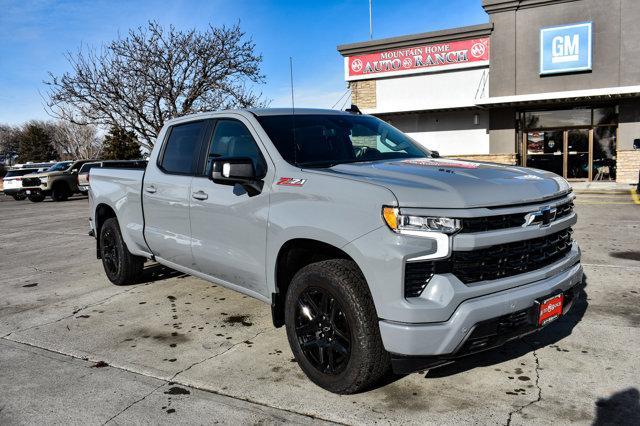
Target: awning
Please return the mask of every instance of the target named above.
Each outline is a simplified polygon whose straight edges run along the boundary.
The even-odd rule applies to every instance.
[[[640,97],[640,85],[634,86],[627,86],[593,89],[553,92],[547,92],[533,94],[491,97],[475,101],[477,106],[487,108],[523,105],[563,103],[570,102],[603,101],[623,98]]]

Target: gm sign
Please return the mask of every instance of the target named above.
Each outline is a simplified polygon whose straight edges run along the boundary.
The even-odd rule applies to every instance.
[[[548,74],[561,73],[590,70],[592,69],[592,22],[545,28],[540,30],[540,75]]]

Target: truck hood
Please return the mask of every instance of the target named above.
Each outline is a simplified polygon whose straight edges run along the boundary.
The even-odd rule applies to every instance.
[[[54,171],[50,172],[43,172],[28,174],[30,175],[25,175],[25,177],[35,177],[39,178],[44,177],[52,177],[62,175],[66,174],[65,173],[64,171]]]
[[[326,170],[335,175],[384,186],[394,193],[401,207],[448,208],[466,208],[502,206],[542,201],[568,193],[572,190],[566,180],[552,173],[535,169],[489,163],[465,161],[439,158],[410,159],[341,164]]]

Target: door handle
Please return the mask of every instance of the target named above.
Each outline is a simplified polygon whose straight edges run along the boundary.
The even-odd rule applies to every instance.
[[[208,199],[208,194],[207,194],[203,191],[202,190],[192,193],[192,197],[195,199],[200,200],[204,200]]]
[[[151,193],[155,193],[156,191],[156,187],[154,185],[150,185],[145,188],[145,190],[146,192]]]

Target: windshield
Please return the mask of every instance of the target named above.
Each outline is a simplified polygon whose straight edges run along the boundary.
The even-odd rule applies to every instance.
[[[71,162],[60,162],[55,164],[46,170],[47,172],[58,171],[63,171],[67,169],[71,164]]]
[[[259,116],[258,120],[283,158],[291,164],[303,167],[330,167],[337,164],[394,159],[429,157],[429,151],[421,147],[409,137],[383,121],[373,116],[338,114],[332,115],[328,114],[308,115],[299,115]]]

